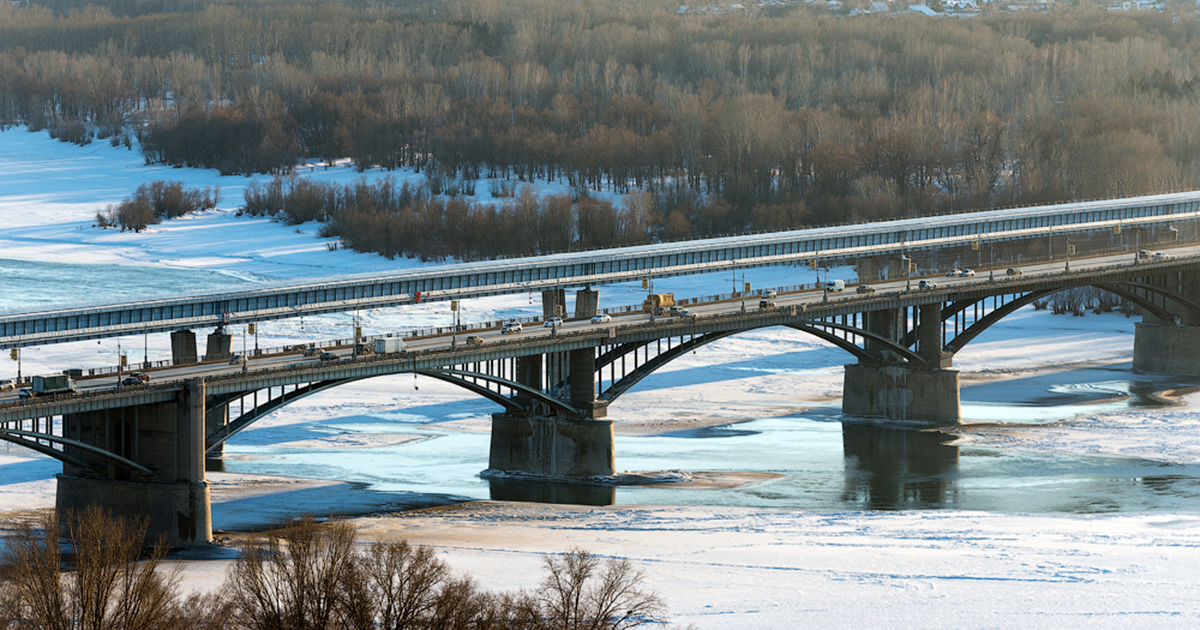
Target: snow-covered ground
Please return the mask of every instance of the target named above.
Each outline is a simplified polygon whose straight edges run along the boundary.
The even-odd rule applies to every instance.
[[[932,511],[864,512],[661,506],[572,507],[486,502],[356,519],[364,537],[408,536],[414,542],[432,545],[453,565],[492,589],[534,585],[541,556],[575,547],[631,558],[670,604],[673,624],[703,628],[1193,628],[1200,620],[1200,507],[1180,513],[1074,515]],[[102,301],[113,296],[87,277],[99,267],[121,278],[126,269],[223,274],[215,283],[298,278],[388,269],[416,263],[328,249],[313,225],[290,227],[234,213],[249,178],[226,178],[209,171],[146,167],[138,154],[100,142],[81,148],[14,128],[0,134],[0,258],[38,264],[88,265],[75,286],[61,287],[51,300]],[[838,403],[845,354],[796,331],[760,330],[705,347],[652,376],[610,409],[620,431],[664,430],[679,422],[731,422]],[[1068,319],[1026,309],[998,324],[954,358],[970,400],[1001,400],[1046,372],[1129,362],[1134,322],[1116,314]],[[1081,407],[1076,419],[961,428],[961,442],[1024,450],[1149,459],[1169,464],[1200,464],[1200,424],[1194,411],[1197,396],[1187,394],[1179,407],[1114,413],[1102,404]],[[358,449],[407,439],[396,432],[320,438],[290,428],[353,415],[408,416],[466,431],[484,431],[490,406],[439,383],[422,379],[417,399],[411,378],[359,382],[288,406],[239,437],[247,445],[287,442],[292,447]],[[294,511],[359,513],[399,507],[354,484],[217,473],[212,476],[216,528],[259,528]],[[220,209],[132,234],[93,228],[94,213],[130,194],[140,183],[166,179],[222,188]],[[55,462],[14,447],[0,452],[0,528],[53,505]],[[115,363],[117,340],[24,349],[24,373]],[[347,335],[353,314],[263,324],[257,342],[264,347]],[[450,322],[447,305],[431,304],[357,314],[368,334]],[[468,301],[463,317],[480,320],[541,312],[536,296],[511,296]],[[217,552],[184,560],[188,588],[216,588],[229,555]],[[720,294],[742,277],[673,278],[666,289],[684,295]],[[815,281],[808,269],[780,268],[746,272],[756,288]],[[159,337],[121,340],[131,360],[166,358],[169,342]],[[0,309],[36,302],[38,287],[0,287]],[[602,287],[604,305],[640,303],[638,286]],[[311,175],[343,181],[388,175],[341,167],[311,169]],[[153,272],[144,290],[156,291]],[[4,375],[16,368],[5,358]]]

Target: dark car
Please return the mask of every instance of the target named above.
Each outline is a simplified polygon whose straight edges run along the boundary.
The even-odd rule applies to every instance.
[[[323,351],[317,347],[309,347],[303,350],[303,357],[310,357],[319,355]]]
[[[861,284],[856,287],[856,292],[860,294],[868,294],[873,293],[877,290],[869,285]]]
[[[142,380],[133,375],[122,378],[121,385],[128,386],[144,384]]]
[[[319,356],[319,360],[323,362],[334,362],[340,360],[340,356],[332,352],[324,352]]]

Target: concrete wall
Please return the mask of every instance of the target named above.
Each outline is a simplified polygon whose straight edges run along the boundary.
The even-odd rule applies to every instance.
[[[1138,371],[1193,375],[1200,375],[1200,327],[1137,323],[1135,330],[1133,369]]]
[[[961,418],[958,370],[915,370],[900,366],[869,366],[858,364],[845,365],[843,400],[843,412],[849,415],[884,418],[899,421],[958,424]]]
[[[495,470],[520,473],[551,479],[584,479],[595,476],[611,476],[615,470],[612,421],[606,420],[570,420],[556,417],[534,416],[517,416],[504,413],[493,414],[489,467]]]

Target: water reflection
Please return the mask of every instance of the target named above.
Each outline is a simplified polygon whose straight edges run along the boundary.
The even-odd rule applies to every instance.
[[[948,444],[954,437],[945,433],[842,422],[845,471],[843,501],[867,509],[893,510],[939,508],[955,502],[954,479],[958,470],[959,448]]]
[[[615,504],[616,499],[616,488],[612,486],[548,482],[531,480],[496,478],[489,478],[490,499],[500,501],[535,502],[541,503],[604,506]]]

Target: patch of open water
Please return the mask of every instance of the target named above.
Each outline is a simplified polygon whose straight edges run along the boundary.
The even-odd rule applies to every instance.
[[[490,436],[446,431],[426,426],[417,417],[383,421],[378,418],[351,418],[300,428],[315,437],[341,431],[417,433],[426,439],[400,444],[349,450],[228,444],[228,470],[362,482],[379,492],[453,497],[595,504],[683,504],[805,509],[869,510],[944,509],[1015,512],[1063,512],[1074,513],[1195,510],[1200,504],[1200,467],[1142,460],[1016,451],[987,447],[953,445],[954,436],[945,433],[869,423],[843,417],[835,408],[655,436],[616,436],[618,470],[748,471],[779,474],[780,478],[729,489],[701,489],[673,487],[612,487],[481,479],[477,473],[486,468]],[[1167,404],[1151,393],[1192,384],[1172,377],[1134,375],[1118,366],[1030,377],[1018,388],[1011,381],[964,388],[963,414],[967,421],[1031,426],[1068,420],[1078,415],[1147,408]],[[1015,391],[1025,391],[1024,399],[1011,397]]]

